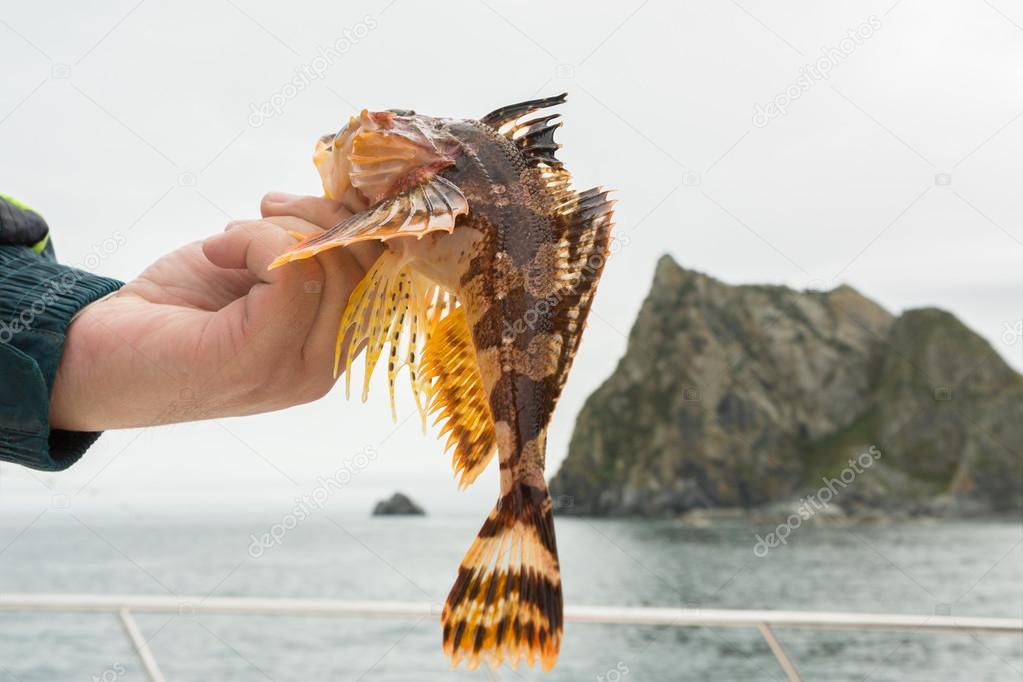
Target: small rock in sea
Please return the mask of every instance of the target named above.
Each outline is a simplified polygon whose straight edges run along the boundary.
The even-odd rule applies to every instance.
[[[388,499],[379,501],[375,506],[373,512],[373,516],[392,515],[425,515],[425,511],[407,496],[401,492],[397,492]]]

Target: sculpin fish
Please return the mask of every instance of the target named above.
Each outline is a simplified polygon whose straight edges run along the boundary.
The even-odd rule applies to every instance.
[[[339,131],[319,138],[314,156],[327,196],[340,201],[354,214],[328,231],[299,243],[270,267],[364,240],[381,240],[388,247],[357,287],[344,312],[337,340],[335,374],[344,369],[349,392],[352,360],[363,348],[366,368],[362,395],[365,401],[372,370],[385,355],[393,414],[395,379],[406,368],[423,421],[434,414],[453,453],[453,464],[461,488],[472,483],[497,453],[500,470],[500,497],[462,561],[442,613],[443,647],[455,665],[528,661],[550,670],[557,658],[563,634],[562,590],[550,498],[544,476],[547,431],[574,358],[609,250],[613,202],[600,187],[577,192],[556,152],[555,132],[561,125],[560,114],[543,111],[566,101],[562,95],[505,106],[475,120],[424,116],[408,110],[363,111]]]

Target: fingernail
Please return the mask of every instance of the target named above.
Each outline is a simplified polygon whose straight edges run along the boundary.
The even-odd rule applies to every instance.
[[[280,204],[290,202],[297,198],[296,195],[282,192],[273,191],[266,194],[264,198],[265,202]]]

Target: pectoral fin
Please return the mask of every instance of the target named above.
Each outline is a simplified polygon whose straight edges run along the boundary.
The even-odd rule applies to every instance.
[[[460,190],[452,183],[442,177],[435,175],[429,180],[413,186],[365,211],[353,215],[326,231],[301,242],[271,263],[270,270],[292,261],[311,257],[325,250],[367,240],[386,240],[398,237],[420,237],[435,231],[453,232],[457,216],[468,213],[468,202]]]
[[[436,415],[436,424],[441,424],[441,437],[447,436],[447,447],[454,446],[453,465],[462,489],[472,483],[485,468],[497,450],[494,423],[478,366],[470,329],[464,311],[453,295],[407,266],[399,255],[385,251],[355,289],[344,312],[338,334],[335,358],[335,377],[344,358],[346,394],[350,398],[352,365],[359,348],[364,346],[365,366],[362,400],[367,399],[372,374],[382,355],[386,356],[388,383],[393,418],[397,418],[394,395],[397,373],[408,367],[412,390],[425,427],[428,414]]]
[[[386,348],[387,369],[392,415],[397,420],[394,395],[396,377],[401,368],[408,367],[414,396],[425,424],[427,396],[420,369],[430,319],[434,316],[433,306],[438,293],[438,286],[415,272],[396,254],[388,251],[381,255],[353,292],[343,314],[337,337],[334,372],[336,377],[340,369],[340,360],[344,358],[346,396],[350,397],[352,363],[359,348],[364,346],[365,370],[362,399],[366,401],[372,372]]]

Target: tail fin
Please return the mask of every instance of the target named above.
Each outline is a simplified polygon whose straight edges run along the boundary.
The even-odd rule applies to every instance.
[[[447,599],[442,616],[444,649],[455,667],[465,657],[470,669],[475,669],[482,659],[496,666],[506,659],[515,668],[523,656],[531,667],[538,657],[543,669],[548,670],[555,665],[561,642],[563,618],[562,591],[552,515],[552,502],[545,485],[542,489],[520,482],[501,498],[486,520],[461,564],[458,577]]]

